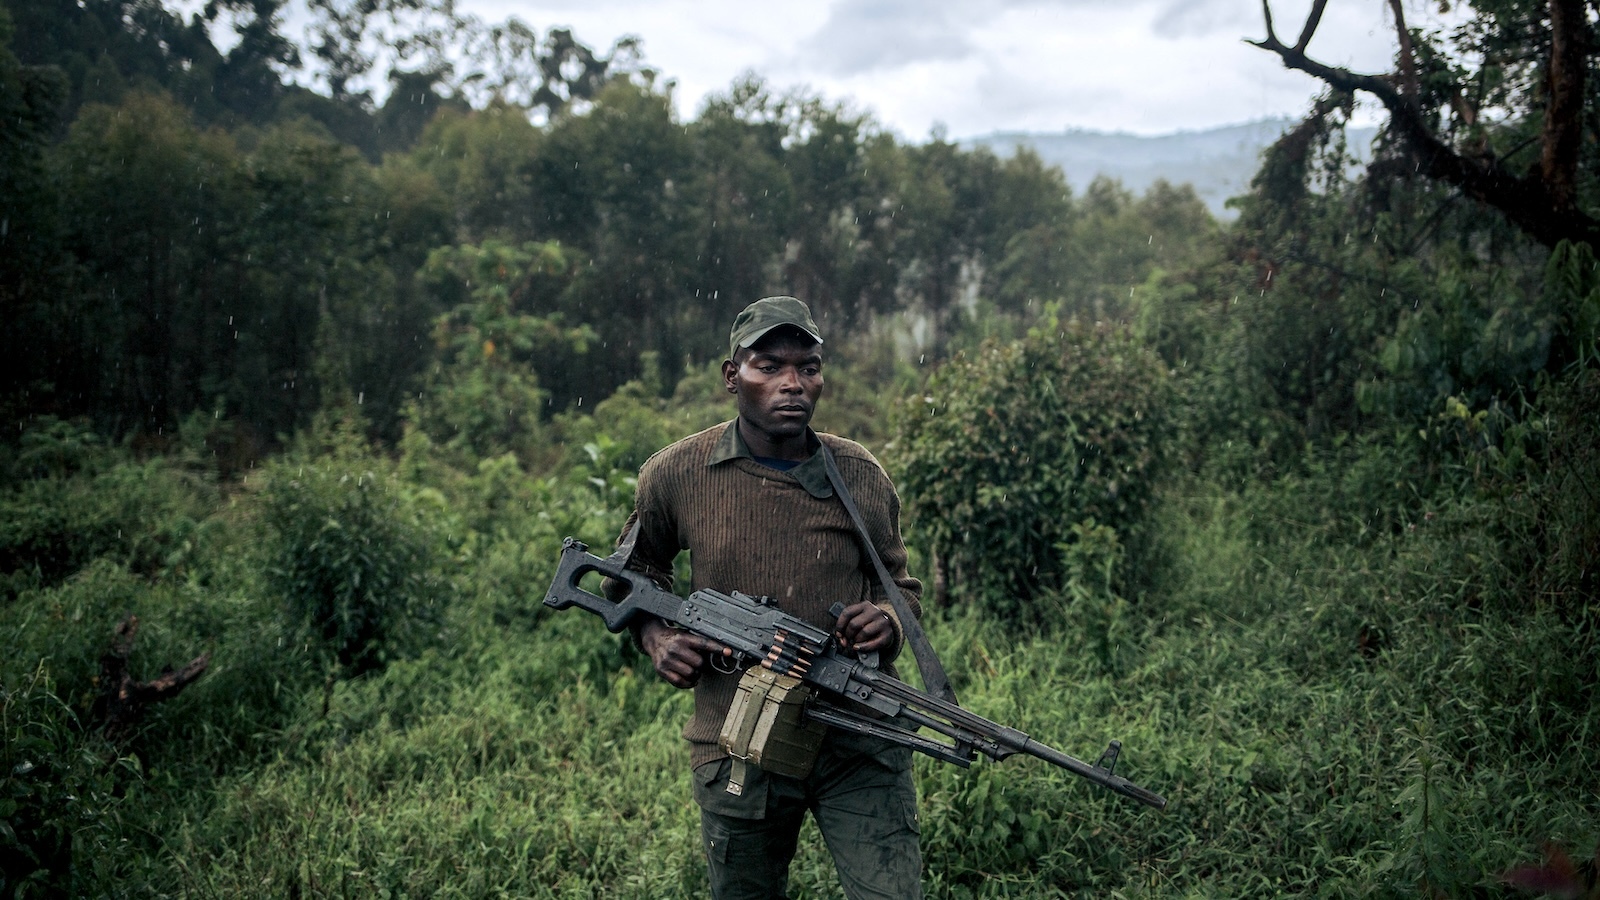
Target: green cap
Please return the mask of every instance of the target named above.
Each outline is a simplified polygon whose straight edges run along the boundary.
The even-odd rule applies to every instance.
[[[772,329],[782,326],[791,326],[799,329],[820,344],[823,340],[806,304],[792,296],[775,296],[761,299],[750,304],[737,315],[731,331],[729,357],[733,357],[739,348],[749,348]]]

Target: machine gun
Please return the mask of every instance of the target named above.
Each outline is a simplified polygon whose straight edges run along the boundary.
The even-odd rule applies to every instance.
[[[1019,753],[1045,760],[1108,789],[1160,810],[1168,801],[1114,773],[1121,742],[1113,740],[1094,766],[1039,742],[1020,731],[997,724],[915,688],[877,669],[874,659],[856,659],[843,654],[830,632],[781,611],[770,599],[704,589],[683,598],[657,587],[648,577],[626,568],[618,559],[595,557],[581,541],[565,539],[557,572],[543,604],[558,611],[577,606],[601,617],[610,632],[620,632],[641,615],[649,615],[730,648],[734,667],[759,664],[779,674],[792,675],[818,690],[804,707],[807,719],[846,731],[882,738],[966,768],[980,753],[997,761]],[[627,584],[628,593],[616,602],[582,589],[580,579],[593,572]],[[950,738],[948,744],[891,723],[890,719],[911,723]],[[835,697],[851,701],[886,718],[876,718],[823,699]]]

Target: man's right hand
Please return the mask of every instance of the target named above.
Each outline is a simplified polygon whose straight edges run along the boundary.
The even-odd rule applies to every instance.
[[[731,656],[732,650],[712,640],[670,626],[659,620],[652,620],[643,625],[640,632],[640,644],[650,657],[658,674],[671,684],[679,688],[692,688],[697,683],[708,660],[714,655]]]

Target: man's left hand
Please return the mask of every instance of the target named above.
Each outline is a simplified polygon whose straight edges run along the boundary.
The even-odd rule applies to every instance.
[[[884,651],[892,644],[896,633],[892,620],[884,610],[870,602],[860,601],[846,608],[839,617],[836,624],[836,635],[842,648],[858,654]]]

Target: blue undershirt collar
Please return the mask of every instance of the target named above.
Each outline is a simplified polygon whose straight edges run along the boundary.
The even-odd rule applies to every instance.
[[[828,479],[823,456],[817,450],[821,447],[820,440],[812,429],[807,428],[807,443],[813,452],[804,460],[771,460],[755,456],[741,436],[737,418],[729,422],[707,461],[708,467],[739,458],[744,458],[794,477],[809,494],[819,499],[827,499],[833,496],[832,486]]]

